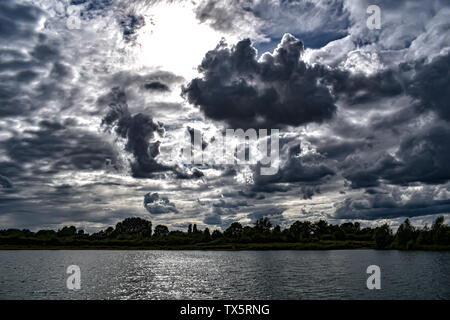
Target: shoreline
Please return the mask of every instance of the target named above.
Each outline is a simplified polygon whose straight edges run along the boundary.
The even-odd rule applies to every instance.
[[[0,251],[11,250],[143,250],[141,251],[149,250],[190,251],[196,250],[197,251],[261,251],[275,250],[276,251],[295,250],[299,251],[318,250],[376,250],[387,251],[391,250],[412,251],[450,251],[450,246],[423,246],[406,250],[398,248],[392,248],[378,249],[373,245],[369,245],[366,243],[355,243],[350,244],[330,243],[267,243],[263,244],[259,243],[235,244],[211,245],[190,245],[156,246],[158,245],[149,246],[141,245],[143,246],[115,245],[116,246],[88,245],[79,246],[69,245],[46,246],[38,245],[0,245]]]

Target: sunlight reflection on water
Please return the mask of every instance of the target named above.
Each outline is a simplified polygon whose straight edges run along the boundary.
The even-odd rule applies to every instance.
[[[450,252],[414,252],[359,250],[321,251],[240,251],[236,252],[222,251],[0,251],[0,299],[7,299],[450,299]],[[81,291],[69,291],[66,287],[66,267],[74,263],[81,267]],[[367,290],[366,285],[366,267],[372,264],[381,266],[382,290]]]

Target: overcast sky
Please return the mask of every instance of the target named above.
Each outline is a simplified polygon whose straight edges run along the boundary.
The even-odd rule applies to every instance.
[[[156,1],[150,0],[1,0],[0,5],[0,228],[59,228],[64,225],[73,225],[91,232],[112,225],[127,217],[138,216],[174,228],[185,228],[189,222],[201,227],[225,228],[234,220],[248,225],[264,215],[284,227],[296,220],[360,221],[367,226],[387,222],[394,227],[408,217],[417,225],[430,224],[439,214],[450,218],[450,3],[446,1],[253,0]],[[200,132],[207,143],[226,128],[280,129],[280,167],[276,175],[264,176],[255,165],[187,165],[179,157],[186,132]],[[381,29],[367,28],[368,5],[378,5],[381,10]]]

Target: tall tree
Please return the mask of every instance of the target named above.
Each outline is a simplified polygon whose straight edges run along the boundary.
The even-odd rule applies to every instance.
[[[414,238],[415,229],[411,224],[409,219],[406,219],[399,227],[397,231],[395,240],[398,245],[406,248],[407,245],[413,243],[415,239]]]
[[[152,232],[152,224],[150,221],[136,217],[127,218],[121,222],[117,223],[115,230],[116,234],[121,235],[127,235],[141,237],[150,237]]]
[[[270,218],[265,217],[257,220],[256,220],[255,224],[255,228],[258,232],[263,233],[270,233],[270,232],[272,225],[269,219]]]
[[[234,222],[225,230],[224,235],[229,238],[234,239],[238,239],[241,237],[243,228],[242,229],[242,225],[238,222]]]
[[[377,227],[374,233],[374,238],[376,245],[377,248],[380,249],[386,248],[392,241],[393,240],[392,231],[389,226],[388,224],[384,224],[381,226]]]
[[[154,236],[165,236],[169,234],[169,230],[167,226],[163,225],[157,225],[154,230]]]

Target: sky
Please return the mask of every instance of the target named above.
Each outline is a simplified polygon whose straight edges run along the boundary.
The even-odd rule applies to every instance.
[[[199,228],[224,229],[236,220],[246,225],[268,216],[274,224],[286,227],[296,220],[326,220],[332,224],[355,220],[369,226],[387,223],[394,228],[408,218],[417,226],[429,224],[438,216],[450,217],[450,3],[446,1],[252,0],[201,1],[152,0],[1,0],[0,10],[0,228],[57,229],[69,224],[90,232],[106,228],[128,217],[141,217],[174,229],[185,229],[189,223],[196,223]],[[279,129],[279,169],[274,175],[262,175],[258,164],[189,164],[180,156],[187,137],[197,132],[205,142],[204,155],[214,159],[218,154],[206,147],[226,129]],[[380,10],[380,29],[369,28],[367,8],[376,4]]]

